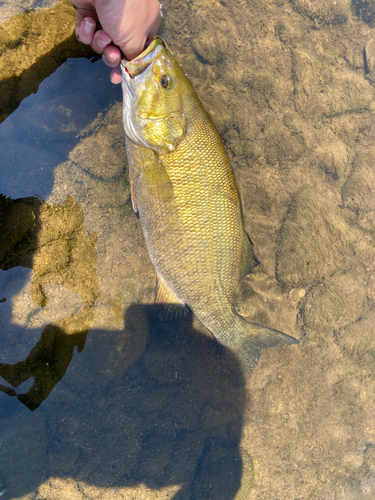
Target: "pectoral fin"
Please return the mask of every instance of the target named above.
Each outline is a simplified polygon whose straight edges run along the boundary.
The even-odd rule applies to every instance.
[[[250,238],[245,231],[243,239],[243,251],[242,255],[243,255],[242,261],[241,272],[241,279],[252,271],[253,268],[260,264],[260,262],[256,256],[254,252],[253,246]]]
[[[168,286],[160,275],[157,275],[155,301],[156,311],[155,315],[158,322],[165,323],[178,321],[184,318],[188,312],[188,309],[184,303],[180,301],[173,291]]]

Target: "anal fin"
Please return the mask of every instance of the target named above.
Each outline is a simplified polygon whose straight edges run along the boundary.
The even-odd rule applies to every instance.
[[[174,292],[170,289],[161,276],[157,273],[155,301],[155,317],[158,322],[163,323],[178,321],[182,319],[187,315],[189,311],[186,305],[178,299]]]

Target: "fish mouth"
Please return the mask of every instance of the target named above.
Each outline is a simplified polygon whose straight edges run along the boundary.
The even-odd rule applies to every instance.
[[[144,137],[142,131],[151,121],[162,121],[171,116],[171,113],[166,113],[162,115],[152,116],[138,108],[137,103],[139,90],[145,90],[144,85],[149,75],[153,70],[154,62],[167,47],[164,41],[159,37],[154,37],[148,47],[137,57],[129,62],[123,58],[121,62],[122,78],[123,102],[123,120],[126,136],[134,143],[149,149],[155,150],[156,146]],[[165,148],[159,148],[161,152],[165,153]]]
[[[159,54],[161,50],[165,48],[165,42],[159,37],[154,37],[148,47],[137,57],[129,62],[123,58],[121,62],[122,78],[123,100],[124,104],[123,111],[123,119],[126,136],[133,142],[146,148],[152,147],[152,144],[145,139],[142,134],[142,130],[144,126],[144,117],[138,116],[134,104],[136,100],[136,92],[137,84],[141,84],[147,73],[152,70],[152,66],[156,58]]]
[[[155,59],[158,55],[162,48],[166,48],[166,44],[160,37],[156,36],[152,40],[148,47],[138,56],[134,59],[129,61],[125,59],[121,59],[121,64],[122,72],[126,79],[127,80],[132,79],[140,75],[146,71],[153,63]]]

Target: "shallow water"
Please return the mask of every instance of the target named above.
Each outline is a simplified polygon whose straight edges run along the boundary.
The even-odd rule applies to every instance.
[[[217,126],[229,154],[241,192],[245,222],[261,263],[239,286],[236,309],[250,321],[281,330],[301,340],[299,345],[264,350],[250,374],[242,374],[234,356],[222,349],[193,317],[172,325],[156,326],[152,321],[155,274],[144,243],[140,224],[131,207],[121,114],[121,90],[109,83],[107,68],[99,61],[68,59],[0,125],[0,216],[2,220],[0,243],[0,488],[4,499],[84,499],[347,500],[372,499],[375,495],[374,353],[375,247],[374,101],[375,57],[375,5],[371,2],[288,0],[257,2],[171,2],[164,2],[163,36],[182,65]]]

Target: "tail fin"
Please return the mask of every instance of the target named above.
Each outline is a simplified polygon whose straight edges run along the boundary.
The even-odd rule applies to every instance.
[[[266,349],[264,348],[274,347],[291,344],[299,344],[299,341],[293,337],[276,330],[261,326],[247,323],[247,334],[246,339],[243,340],[255,349]]]
[[[254,357],[258,351],[266,348],[292,344],[299,344],[298,340],[279,331],[249,323],[243,318],[239,316],[242,328],[239,328],[233,336],[230,342],[220,342],[227,346],[235,355],[244,371],[248,371],[254,367]]]

